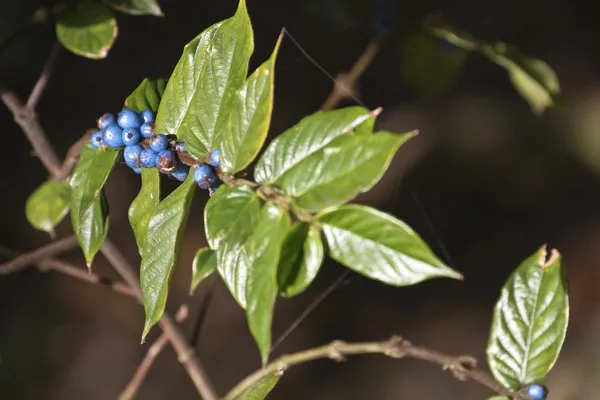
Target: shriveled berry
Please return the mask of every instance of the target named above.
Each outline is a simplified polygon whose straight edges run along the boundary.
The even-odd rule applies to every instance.
[[[200,188],[205,189],[209,189],[213,183],[217,180],[216,176],[212,168],[208,165],[203,164],[195,168],[194,173],[194,179],[197,183]]]
[[[117,122],[115,116],[111,113],[106,113],[99,117],[97,121],[97,125],[100,130],[103,130],[108,126]]]
[[[158,134],[158,135],[153,136],[149,139],[148,143],[151,149],[152,148],[155,152],[160,152],[164,150],[167,150],[168,146],[168,141],[166,136],[162,134]]]
[[[118,115],[117,121],[118,125],[124,128],[139,128],[144,122],[142,118],[138,113],[133,110],[129,108],[124,108]]]
[[[90,140],[91,145],[95,148],[99,148],[105,146],[105,144],[103,140],[103,132],[99,130],[98,130],[91,135]]]
[[[184,181],[188,176],[190,167],[182,163],[179,163],[173,172],[171,172],[171,176],[180,181]]]
[[[218,149],[216,149],[212,151],[209,156],[209,164],[214,167],[219,167],[220,165],[220,150]]]
[[[532,400],[545,400],[547,396],[548,392],[547,388],[545,386],[538,384],[532,383],[534,384],[530,384],[527,388],[527,392],[529,396]]]
[[[184,142],[182,141],[177,141],[175,145],[175,150],[178,152],[184,152],[186,151]]]
[[[172,151],[168,150],[164,150],[159,152],[156,159],[156,166],[159,171],[164,174],[170,174],[176,169],[177,165],[177,160],[175,155]]]
[[[122,138],[122,134],[123,130],[119,125],[115,124],[111,124],[106,127],[103,132],[103,140],[106,145],[113,148],[116,148],[124,146]]]
[[[140,130],[142,137],[145,139],[151,138],[155,133],[155,127],[153,122],[148,122],[141,125]]]
[[[141,134],[138,128],[125,128],[122,133],[122,137],[123,143],[127,146],[137,144],[140,142],[141,138]]]
[[[143,149],[139,144],[130,145],[125,147],[124,152],[124,157],[126,164],[132,168],[140,166],[139,159],[141,153]]]
[[[151,149],[143,149],[140,154],[139,159],[139,163],[141,167],[146,168],[152,168],[156,166],[157,157],[157,153],[155,152]]]
[[[142,118],[145,123],[154,123],[155,121],[155,114],[152,110],[148,109],[144,109],[140,114]]]

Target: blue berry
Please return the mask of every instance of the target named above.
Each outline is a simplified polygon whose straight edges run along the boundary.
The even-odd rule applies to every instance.
[[[106,145],[113,148],[116,148],[124,146],[122,138],[122,133],[123,129],[116,124],[111,124],[106,127],[103,132],[103,140]]]
[[[173,172],[176,168],[177,164],[177,160],[175,155],[172,151],[168,150],[163,150],[158,153],[156,160],[156,166],[159,171],[164,174],[169,174]]]
[[[214,167],[219,167],[220,165],[220,153],[219,149],[216,149],[212,151],[209,156],[209,165],[213,166]]]
[[[216,181],[211,184],[210,189],[210,190],[214,192],[215,191],[222,185],[222,183],[221,181],[217,179]]]
[[[456,45],[449,41],[444,39],[441,39],[439,45],[440,49],[443,51],[447,52],[456,50],[458,48]]]
[[[154,151],[159,152],[164,151],[162,150],[167,150],[168,146],[168,140],[166,136],[162,134],[158,134],[150,138],[148,142],[149,145]]]
[[[125,128],[122,133],[122,138],[123,142],[126,146],[138,144],[141,140],[141,136],[140,131],[136,128]]]
[[[200,188],[205,189],[209,189],[213,183],[217,180],[216,176],[213,170],[210,166],[203,164],[195,168],[194,173],[194,180],[196,181]]]
[[[103,130],[108,126],[117,122],[115,116],[111,113],[104,113],[97,121],[97,125],[100,130]]]
[[[123,128],[139,128],[144,122],[142,118],[138,113],[133,110],[128,108],[124,108],[118,115],[117,121],[119,126]]]
[[[135,144],[131,145],[125,147],[124,153],[124,157],[126,164],[132,168],[140,166],[139,160],[141,152],[144,150],[139,144]]]
[[[171,174],[171,176],[180,181],[184,181],[187,177],[189,173],[189,169],[190,169],[187,165],[180,163],[179,163],[176,168]]]
[[[132,169],[136,174],[140,175],[142,171],[141,167],[132,167]]]
[[[94,132],[91,136],[90,141],[91,145],[95,148],[99,148],[105,146],[105,144],[103,140],[103,134],[101,130]]]
[[[142,137],[146,139],[150,138],[154,135],[155,131],[155,127],[153,122],[148,122],[141,125],[140,130]]]
[[[140,154],[139,159],[139,163],[141,167],[146,168],[152,168],[156,166],[157,157],[157,153],[152,150],[153,149],[144,149]]]
[[[532,400],[545,400],[547,396],[548,392],[546,387],[542,385],[533,383],[535,384],[530,384],[527,389],[527,392],[529,396]]]
[[[177,141],[175,145],[175,150],[178,152],[184,152],[186,151],[184,142],[182,141]]]
[[[144,109],[140,114],[142,118],[145,123],[154,123],[155,121],[155,114],[152,110],[148,109]]]

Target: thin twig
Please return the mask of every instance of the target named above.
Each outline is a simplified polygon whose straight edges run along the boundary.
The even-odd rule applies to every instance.
[[[461,356],[455,357],[422,347],[416,346],[398,336],[395,336],[386,341],[380,342],[348,343],[340,341],[335,341],[327,345],[280,357],[263,368],[252,373],[239,383],[225,396],[223,400],[231,400],[235,399],[252,387],[264,377],[275,372],[281,374],[286,370],[295,365],[318,359],[328,358],[337,361],[344,361],[346,356],[362,354],[380,354],[393,358],[409,357],[428,361],[442,366],[444,370],[449,370],[454,377],[462,381],[473,380],[488,388],[494,392],[518,400],[527,399],[518,393],[514,393],[501,386],[486,372],[476,367],[477,362],[474,358],[467,356]]]
[[[166,333],[163,332],[159,337],[149,348],[144,358],[139,365],[132,378],[118,398],[120,400],[130,400],[134,398],[155,360],[169,342],[169,338]],[[182,305],[177,312],[175,316],[175,321],[180,324],[182,322],[188,317],[188,309],[186,305]]]
[[[21,270],[44,259],[49,258],[61,253],[68,251],[77,247],[77,242],[74,236],[72,236],[55,241],[47,245],[41,247],[33,251],[17,257],[3,264],[0,264],[0,275],[7,275]]]
[[[205,322],[209,307],[212,301],[214,291],[215,283],[215,279],[214,275],[208,278],[205,285],[204,284],[205,291],[200,308],[196,322],[189,341],[190,345],[194,347],[199,343],[200,336],[201,330]]]
[[[55,41],[52,50],[39,78],[33,88],[25,106],[30,109],[34,110],[38,103],[41,97],[44,92],[48,82],[53,72],[61,47],[60,43],[57,41]]]

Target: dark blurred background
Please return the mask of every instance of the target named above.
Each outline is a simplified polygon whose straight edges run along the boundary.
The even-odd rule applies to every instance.
[[[591,3],[553,0],[501,1],[400,1],[396,28],[360,81],[360,99],[371,108],[384,107],[377,127],[401,133],[418,127],[422,134],[401,149],[383,180],[369,193],[356,199],[402,218],[419,232],[442,258],[465,275],[465,281],[434,280],[409,288],[394,288],[354,275],[331,294],[276,350],[277,355],[323,344],[333,340],[381,340],[398,333],[412,341],[454,354],[472,354],[483,362],[492,309],[504,281],[519,262],[545,243],[560,250],[568,264],[571,296],[571,322],[563,353],[547,380],[551,400],[596,398],[600,368],[600,206],[600,46],[596,15]],[[148,347],[139,345],[144,311],[130,299],[103,288],[32,268],[0,279],[0,399],[115,399],[129,380]],[[211,24],[233,14],[237,1],[160,0],[166,18],[118,15],[119,36],[107,59],[93,62],[62,50],[55,73],[38,108],[40,119],[60,156],[106,111],[119,111],[126,97],[144,77],[168,77],[186,43]],[[537,117],[510,84],[505,71],[481,56],[469,55],[451,88],[425,99],[403,77],[403,42],[430,12],[441,11],[453,24],[485,40],[502,40],[518,46],[527,54],[546,60],[558,74],[566,105]],[[482,399],[491,393],[475,384],[456,381],[439,367],[416,360],[391,360],[378,356],[359,356],[339,364],[325,359],[291,369],[273,392],[271,399]],[[251,64],[251,70],[268,57],[283,25],[310,54],[333,76],[350,68],[373,36],[374,0],[327,0],[281,1],[246,0],[254,27],[256,48]],[[4,105],[0,109],[0,134],[3,144],[0,190],[2,201],[0,246],[23,253],[49,242],[49,237],[28,225],[24,212],[25,199],[48,176]],[[219,281],[197,349],[221,395],[260,364],[242,312]],[[271,137],[320,107],[334,84],[285,39],[276,68],[276,94]],[[54,40],[52,25],[47,23],[0,54],[0,81],[25,98],[41,69]],[[204,292],[204,287],[192,298],[187,295],[193,254],[205,244],[201,213],[208,196],[198,191],[168,305],[172,312],[183,302],[189,302],[192,314],[183,328],[190,333]],[[121,165],[109,179],[107,190],[111,211],[109,236],[124,249],[130,262],[139,266],[139,258],[127,219],[127,207],[139,189],[139,178]],[[191,383],[169,347],[159,357],[137,397],[141,399],[198,398]],[[278,301],[273,330],[276,338],[344,270],[328,260],[311,289],[294,299]],[[39,1],[0,1],[0,43],[29,18]],[[118,278],[100,255],[93,266],[100,275]],[[56,229],[59,237],[71,234],[68,218]],[[63,257],[85,268],[78,250]],[[149,343],[159,334],[153,330]]]

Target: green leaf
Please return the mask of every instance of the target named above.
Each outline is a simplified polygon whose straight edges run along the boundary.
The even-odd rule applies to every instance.
[[[125,106],[132,109],[137,112],[141,112],[145,109],[150,109],[156,112],[158,110],[161,99],[166,87],[167,79],[162,79],[152,80],[148,78],[145,78],[128,97],[125,101]]]
[[[81,215],[77,206],[72,206],[71,211],[71,218],[75,235],[78,242],[83,252],[88,268],[90,268],[95,256],[100,249],[107,235],[109,227],[109,207],[103,189],[100,194],[94,201],[91,207],[88,207]]]
[[[105,0],[108,5],[113,8],[122,12],[133,15],[144,15],[165,16],[156,0]]]
[[[198,250],[194,258],[192,266],[192,280],[191,284],[190,293],[192,293],[196,288],[203,280],[211,275],[217,268],[217,259],[215,251],[207,248],[203,248]]]
[[[308,224],[297,222],[287,231],[282,249],[278,270],[278,282],[281,294],[287,297],[291,297],[299,294],[305,290],[312,282],[316,276],[322,264],[324,252],[319,228]]]
[[[142,255],[146,238],[148,223],[152,214],[159,203],[160,199],[160,177],[157,168],[142,168],[141,180],[142,180],[140,191],[129,207],[128,214],[129,221],[135,236],[140,255]]]
[[[493,396],[487,399],[490,400],[510,400],[507,396],[499,395],[495,396]]]
[[[277,183],[283,174],[295,167],[304,159],[324,148],[335,139],[341,136],[352,133],[353,129],[373,117],[368,110],[362,107],[355,106],[331,111],[317,112],[303,119],[297,124],[284,132],[271,142],[258,162],[256,166],[254,174],[256,181],[263,183]]]
[[[170,281],[179,256],[183,234],[185,229],[196,184],[193,179],[193,174],[190,174],[184,182],[156,206],[149,220],[140,269],[141,279],[141,286],[144,303],[146,318],[142,339],[143,340],[153,325],[159,321],[164,311],[166,303]]]
[[[245,245],[247,255],[250,260],[251,267],[246,284],[246,296],[247,304],[246,313],[250,330],[259,348],[263,366],[267,362],[271,346],[271,331],[273,311],[278,292],[277,271],[283,240],[290,224],[290,218],[287,211],[280,209],[275,203],[266,203],[262,208],[253,233]]]
[[[410,138],[411,134],[398,135],[386,132],[382,132],[367,136],[343,136],[336,139],[324,147],[299,162],[292,168],[278,178],[277,182],[280,189],[286,194],[296,198],[295,205],[310,211],[317,211],[335,205],[342,204],[350,200],[360,193],[368,191],[379,181],[387,169],[400,145]]]
[[[90,0],[79,0],[76,4],[67,8],[59,14],[56,24],[56,34],[58,39],[65,48],[78,55],[94,59],[98,59],[105,58],[111,48],[118,33],[117,27],[117,23],[112,13],[104,4]]]
[[[240,186],[236,187],[222,186],[209,200],[205,208],[205,224],[206,236],[210,247],[217,252],[217,261],[219,273],[229,289],[233,296],[242,308],[246,308],[246,282],[250,265],[243,245],[252,232],[260,211],[260,201],[252,188],[248,186]]]
[[[26,203],[25,209],[27,218],[33,227],[39,230],[47,232],[54,236],[54,227],[59,224],[69,211],[71,191],[69,184],[64,181],[48,180],[37,188],[29,197]]]
[[[183,53],[170,78],[158,111],[156,122],[157,131],[175,135],[186,143],[186,150],[197,159],[203,159],[210,150],[219,146],[218,136],[225,131],[229,114],[235,105],[236,93],[243,85],[247,75],[249,59],[254,47],[252,28],[244,0],[240,0],[236,14],[231,18],[213,25],[204,31],[185,46]]]
[[[274,388],[279,381],[282,375],[281,371],[273,371],[268,374],[262,378],[255,384],[233,400],[262,400],[266,399],[268,395]]]
[[[224,171],[235,172],[242,170],[255,159],[264,143],[268,133],[273,106],[274,76],[274,70],[277,53],[283,36],[280,35],[270,58],[256,69],[236,95],[235,104],[229,118],[227,128],[223,134],[221,146],[221,166]]]
[[[569,312],[569,302],[564,267],[559,253],[554,249],[550,257],[546,262],[546,250],[544,245],[530,257],[523,261],[504,284],[500,297],[495,307],[487,352],[488,363],[495,378],[509,390],[516,390],[522,386],[543,379],[552,367],[557,359],[567,331]]]
[[[462,279],[462,275],[451,269],[438,259],[423,240],[406,224],[390,215],[365,206],[357,205],[347,205],[340,208],[322,213],[317,217],[321,223],[328,247],[328,254],[335,260],[349,268],[372,279],[378,280],[390,285],[399,286],[412,285],[431,278],[444,277]]]

